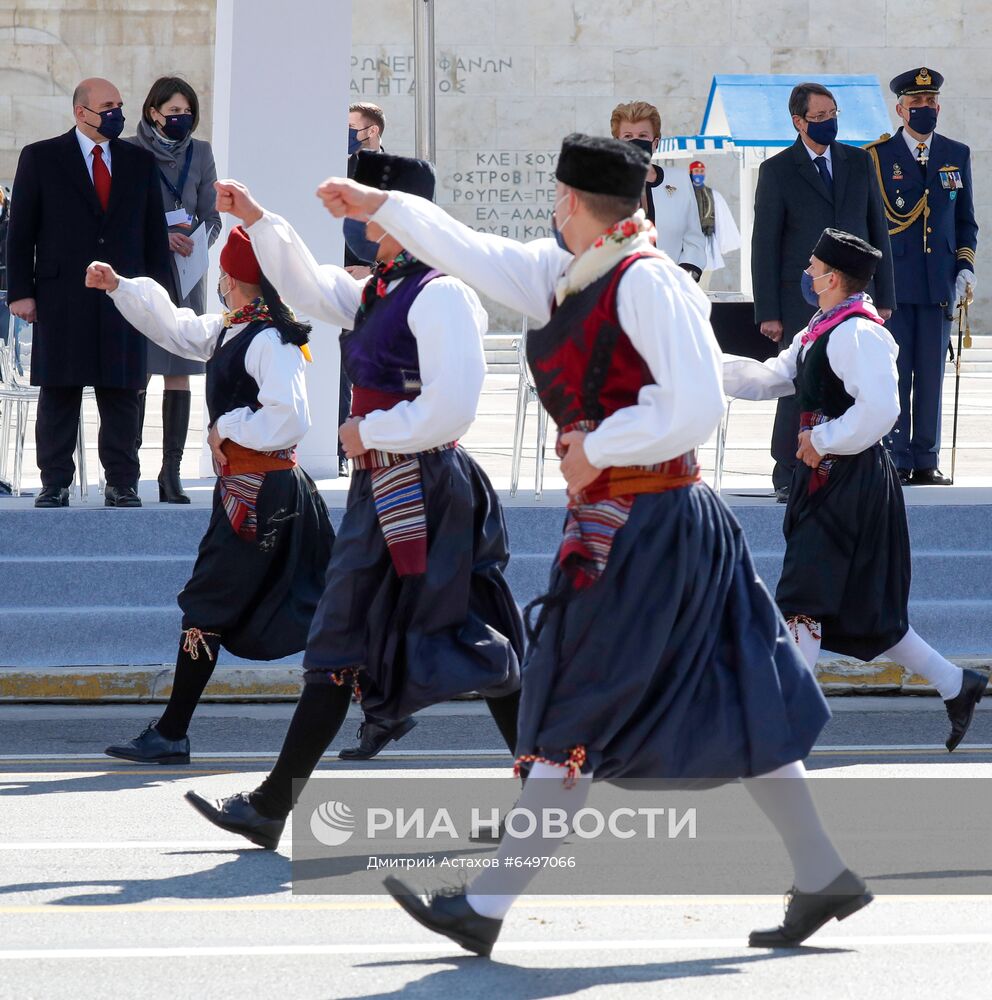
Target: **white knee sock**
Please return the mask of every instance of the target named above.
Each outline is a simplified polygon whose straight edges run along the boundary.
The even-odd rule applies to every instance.
[[[810,892],[822,890],[847,868],[822,825],[808,788],[804,766],[801,761],[796,761],[761,776],[744,780],[744,784],[756,803],[776,829],[783,841],[794,867],[794,884],[799,891]]]
[[[788,624],[789,630],[797,642],[800,652],[810,669],[814,670],[821,649],[820,626],[818,622],[810,623],[805,620],[798,620],[789,619]]]
[[[928,644],[910,627],[904,637],[894,646],[885,652],[883,656],[925,678],[936,687],[942,699],[947,700],[955,697],[960,693],[963,680],[963,670],[946,659]]]
[[[541,834],[542,810],[560,810],[569,830],[574,816],[585,805],[590,791],[592,774],[582,774],[571,788],[564,785],[565,772],[563,768],[535,761],[516,805],[517,808],[530,810],[538,819],[537,830],[529,837],[514,837],[507,831],[501,840],[497,856],[500,862],[499,868],[486,868],[468,887],[467,900],[472,909],[481,916],[503,919],[519,895],[526,891],[527,886],[540,869],[536,868],[505,866],[505,859],[511,857],[542,857],[556,854],[564,838],[545,839]],[[522,819],[512,828],[523,829],[524,823]]]

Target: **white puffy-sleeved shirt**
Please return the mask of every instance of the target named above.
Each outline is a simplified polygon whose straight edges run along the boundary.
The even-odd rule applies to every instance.
[[[428,282],[414,299],[408,314],[409,327],[416,340],[422,387],[417,399],[400,402],[390,409],[370,412],[358,426],[364,447],[408,455],[460,439],[474,422],[486,370],[482,338],[488,326],[488,317],[476,293],[460,280],[444,274]],[[294,228],[281,217],[267,213],[247,229],[262,270],[287,302],[302,314],[353,330],[366,281],[353,278],[342,267],[318,264]],[[389,283],[387,294],[391,293],[405,278]]]
[[[813,427],[810,442],[820,455],[854,455],[866,450],[890,432],[900,412],[897,365],[898,347],[891,335],[882,325],[862,317],[851,317],[833,329],[827,344],[827,358],[831,368],[843,382],[845,389],[855,402],[843,415]],[[771,399],[793,394],[798,360],[811,345],[803,346],[801,333],[795,336],[789,348],[766,362],[726,355],[723,364],[725,393],[730,396],[754,400]]]
[[[259,410],[243,407],[224,414],[217,419],[216,426],[221,436],[255,451],[275,451],[297,446],[311,425],[304,374],[305,360],[299,346],[284,343],[276,329],[268,327],[255,337],[245,354],[245,369],[258,385]],[[108,293],[125,319],[154,342],[171,352],[185,358],[206,361],[211,358],[224,327],[222,314],[199,315],[187,308],[176,308],[165,290],[151,278],[122,278],[116,290]],[[246,329],[247,323],[230,327],[225,343],[232,341]]]
[[[663,256],[640,259],[625,272],[618,289],[618,312],[622,329],[647,365],[655,382],[640,389],[637,403],[613,413],[584,439],[587,459],[596,467],[648,465],[670,460],[704,443],[719,425],[724,406],[720,368],[721,356],[709,323],[709,302],[687,273]],[[556,285],[574,258],[551,238],[524,243],[475,231],[456,220],[428,200],[392,191],[373,218],[416,257],[460,278],[484,294],[542,324],[549,321]]]

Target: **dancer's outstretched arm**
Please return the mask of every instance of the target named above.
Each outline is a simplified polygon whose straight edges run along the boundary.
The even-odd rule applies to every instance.
[[[478,232],[456,220],[429,200],[401,192],[382,192],[343,178],[330,178],[319,187],[318,195],[334,217],[350,217],[378,223],[415,257],[466,282],[483,294],[541,323],[549,319],[556,282],[573,258],[549,237],[525,243],[502,237]]]
[[[93,261],[87,269],[85,280],[87,287],[104,289],[127,321],[149,339],[170,352],[185,358],[206,361],[212,356],[216,342],[224,327],[222,314],[197,315],[192,309],[176,307],[163,287],[149,277],[127,278],[119,276],[109,264]]]
[[[287,221],[279,216],[265,211],[245,186],[234,180],[224,180],[215,182],[218,209],[239,218],[250,238],[262,271],[284,300],[294,309],[310,318],[322,320],[345,329],[352,329],[365,283],[354,278],[341,267],[318,264],[301,237]]]

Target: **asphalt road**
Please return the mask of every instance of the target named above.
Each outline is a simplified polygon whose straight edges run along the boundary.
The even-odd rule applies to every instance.
[[[791,998],[987,996],[992,896],[883,896],[841,924],[828,925],[798,952],[774,953],[746,948],[747,930],[778,922],[782,904],[777,896],[526,897],[511,913],[491,962],[473,958],[420,928],[384,897],[292,895],[288,834],[277,853],[262,851],[207,825],[181,800],[186,789],[219,796],[258,784],[280,744],[292,706],[204,705],[191,729],[195,761],[187,768],[140,767],[103,758],[98,753],[107,742],[135,734],[157,714],[153,706],[2,706],[0,718],[0,998],[244,997],[343,998],[428,997],[518,1000],[565,997]],[[966,748],[950,758],[942,748],[945,724],[936,698],[834,698],[835,716],[808,764],[827,776],[992,777],[992,711],[980,710]],[[509,762],[482,705],[461,702],[424,714],[416,730],[373,764],[344,765],[329,757],[322,766],[364,773],[502,774]],[[352,741],[350,720],[334,749]]]

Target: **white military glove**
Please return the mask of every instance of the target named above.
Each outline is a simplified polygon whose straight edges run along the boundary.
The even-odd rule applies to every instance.
[[[955,293],[955,302],[960,302],[968,297],[967,288],[970,284],[971,293],[974,293],[976,280],[974,272],[968,269],[963,269],[957,273]]]

